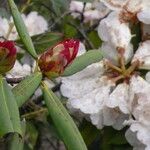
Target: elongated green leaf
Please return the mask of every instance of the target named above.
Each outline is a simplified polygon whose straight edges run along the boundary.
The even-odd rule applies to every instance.
[[[21,129],[20,121],[19,117],[19,113],[16,101],[15,100],[13,93],[12,93],[10,88],[5,80],[1,77],[0,78],[0,136],[4,136],[3,135],[8,133],[11,132],[16,132],[20,134],[22,134]]]
[[[55,126],[57,129],[68,150],[87,150],[86,146],[74,122],[60,101],[55,95],[52,91],[47,88],[46,85],[44,85],[43,90],[44,94],[44,98],[47,106],[48,108],[49,113],[51,116],[55,125]]]
[[[63,34],[59,33],[51,32],[47,32],[47,33],[36,35],[31,37],[32,40],[35,47],[36,51],[38,54],[42,53],[49,48],[53,47],[56,43],[60,42],[63,38]],[[19,44],[19,46],[23,48],[24,50],[24,45],[22,45],[22,41],[20,40],[15,41]]]
[[[58,16],[60,16],[62,12],[67,11],[69,7],[69,1],[67,0],[51,0],[50,3],[51,1],[51,5],[54,13]]]
[[[27,77],[16,86],[12,89],[13,93],[16,98],[16,100],[18,107],[22,106],[22,104],[24,104],[33,94],[38,87],[42,79],[42,74],[39,72],[37,72]]]
[[[63,76],[67,76],[72,75],[82,70],[89,65],[93,63],[95,63],[101,60],[102,59],[102,55],[100,51],[98,50],[91,50],[82,55],[76,58],[72,63],[72,64],[67,67],[64,72]]]
[[[34,46],[28,32],[23,20],[20,13],[19,13],[18,9],[13,0],[8,0],[8,5],[9,3],[10,8],[13,18],[15,25],[19,35],[25,46],[28,52],[35,58],[37,58],[37,56],[36,52],[34,48]]]

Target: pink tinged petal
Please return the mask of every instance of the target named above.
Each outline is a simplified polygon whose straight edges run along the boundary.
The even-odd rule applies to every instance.
[[[100,49],[102,53],[104,58],[108,59],[112,64],[113,62],[113,64],[118,66],[119,65],[118,52],[115,47],[108,42],[103,42],[101,47],[100,48]],[[130,44],[124,49],[125,51],[124,55],[125,59],[125,64],[127,64],[131,59],[133,55],[133,48],[132,44]]]

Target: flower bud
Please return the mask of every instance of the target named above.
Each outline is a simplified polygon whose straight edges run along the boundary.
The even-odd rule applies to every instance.
[[[10,41],[2,41],[4,42],[0,42],[0,74],[3,74],[7,72],[13,68],[16,58],[16,50],[14,42]]]
[[[61,42],[55,46],[51,49],[47,50],[46,52],[41,55],[38,61],[39,66],[43,74],[49,78],[57,77],[63,73],[65,68],[69,65],[76,56],[78,52],[79,45],[79,41],[77,40],[72,39],[68,39],[62,42]]]

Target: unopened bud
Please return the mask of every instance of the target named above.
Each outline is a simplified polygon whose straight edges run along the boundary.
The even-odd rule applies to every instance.
[[[16,50],[14,42],[10,41],[2,41],[4,42],[0,42],[0,74],[3,74],[7,72],[12,69],[15,63],[16,57]]]
[[[79,45],[79,41],[77,40],[72,39],[68,39],[62,42],[61,42],[41,55],[41,56],[38,61],[39,66],[43,74],[49,78],[52,78],[57,77],[63,73],[65,68],[69,65],[76,56],[78,52]]]

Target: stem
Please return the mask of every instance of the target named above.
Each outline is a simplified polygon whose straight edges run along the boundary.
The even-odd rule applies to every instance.
[[[25,114],[20,117],[23,118],[31,118],[38,115],[38,114],[42,113],[47,112],[47,108],[41,108],[41,109],[36,111]]]

